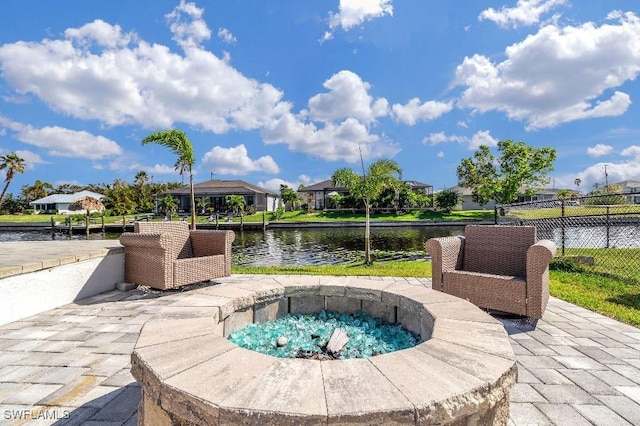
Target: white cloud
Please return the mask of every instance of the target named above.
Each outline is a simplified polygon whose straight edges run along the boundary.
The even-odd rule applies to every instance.
[[[278,174],[281,170],[271,156],[264,156],[254,160],[249,157],[248,152],[244,144],[241,144],[235,147],[225,148],[217,146],[205,154],[202,161],[201,169],[210,170],[217,174],[228,175],[245,175],[252,172],[263,172],[273,174]]]
[[[257,185],[264,188],[272,191],[278,193],[280,192],[280,185],[285,185],[297,191],[299,185],[294,182],[287,181],[279,178],[275,178],[265,181],[259,181]]]
[[[620,154],[623,156],[635,157],[633,158],[637,161],[640,162],[640,146],[634,145],[632,145],[622,150]]]
[[[598,163],[588,167],[571,178],[565,178],[564,180],[570,182],[564,186],[573,185],[574,178],[580,178],[582,182],[580,186],[582,192],[587,192],[591,190],[596,183],[600,186],[605,184],[605,165],[606,167],[607,176],[606,178],[609,184],[615,183],[627,180],[640,180],[640,161],[634,159],[634,161],[615,163]]]
[[[323,35],[322,41],[331,39],[336,29],[340,28],[344,31],[348,31],[363,24],[365,22],[386,16],[393,16],[393,9],[392,0],[340,0],[338,13],[329,12],[329,24],[330,30]]]
[[[630,95],[616,89],[637,77],[640,72],[640,20],[633,12],[609,14],[609,18],[619,21],[598,26],[592,23],[586,23],[580,26],[567,26],[547,25],[521,42],[507,47],[504,61],[496,64],[482,54],[468,57],[456,68],[455,84],[465,87],[457,106],[480,112],[496,110],[505,112],[509,118],[525,121],[528,129],[546,128],[581,119],[623,115],[631,103]]]
[[[326,122],[351,117],[365,123],[373,123],[377,117],[388,115],[388,101],[383,98],[374,99],[369,94],[370,84],[364,81],[356,74],[347,70],[342,70],[325,81],[323,85],[330,92],[318,94],[309,99],[309,115],[311,119]]]
[[[25,160],[25,170],[31,170],[35,169],[36,165],[41,164],[49,164],[49,162],[42,159],[40,155],[31,151],[25,150],[18,150],[14,152],[21,158]]]
[[[423,103],[417,98],[413,98],[406,105],[395,104],[391,107],[397,121],[411,126],[415,125],[418,121],[426,121],[435,119],[446,113],[450,112],[453,108],[453,102],[451,101],[446,103],[434,101],[428,101]]]
[[[349,118],[339,123],[330,122],[319,128],[313,123],[304,122],[292,114],[284,114],[264,129],[262,133],[263,140],[269,144],[286,143],[291,151],[302,152],[330,161],[336,161],[341,160],[353,163],[360,161],[360,152],[365,160],[378,157],[393,157],[399,150],[393,143],[378,135],[371,134],[366,126],[353,118]]]
[[[186,4],[185,0],[181,0],[179,5],[170,13],[165,16],[170,25],[170,29],[174,36],[173,39],[181,46],[186,49],[200,46],[201,42],[210,38],[211,32],[206,23],[202,18],[204,10],[197,7],[195,3],[190,2]]]
[[[438,159],[439,158],[443,158],[445,157],[445,153],[443,151],[439,151],[437,154]]]
[[[228,29],[224,28],[219,28],[217,34],[218,38],[219,38],[224,42],[228,44],[233,44],[237,42],[236,38]]]
[[[501,27],[509,27],[516,28],[521,25],[533,25],[539,23],[542,15],[561,5],[566,4],[566,0],[518,0],[516,6],[511,8],[504,6],[498,10],[491,8],[484,10],[479,16],[479,20],[489,20],[494,22]]]
[[[13,137],[22,142],[45,149],[49,155],[55,156],[68,157],[91,159],[93,160],[116,156],[122,154],[122,149],[116,142],[104,137],[91,134],[85,131],[77,131],[55,126],[50,126],[39,128],[35,128],[29,125],[12,121],[0,115],[0,125],[7,128],[15,133]]]
[[[284,143],[293,151],[302,152],[330,161],[340,160],[359,161],[359,147],[366,159],[384,156],[389,157],[398,152],[398,147],[384,136],[371,133],[377,119],[391,114],[386,98],[375,98],[369,94],[370,85],[353,72],[344,70],[327,79],[325,86],[328,90],[309,99],[309,109],[295,114],[292,103],[283,100],[283,92],[271,85],[248,78],[231,66],[227,56],[219,57],[203,48],[200,43],[210,37],[202,16],[203,12],[192,3],[181,1],[178,7],[166,16],[182,52],[176,54],[167,46],[146,42],[133,33],[124,33],[119,26],[96,21],[76,29],[71,28],[59,39],[45,39],[39,42],[19,42],[0,45],[0,65],[6,85],[22,96],[35,96],[56,112],[83,120],[97,120],[107,127],[136,125],[149,129],[174,127],[177,122],[201,130],[220,134],[235,130],[259,130],[266,143]],[[96,138],[90,148],[81,154],[93,159],[119,154],[118,148],[107,140]],[[56,155],[71,155],[80,151],[80,147],[57,146]]]
[[[174,53],[166,46],[145,42],[130,34],[123,34],[118,26],[111,26],[101,21],[95,21],[80,28],[66,30],[64,38],[57,40],[45,39],[40,42],[19,42],[0,45],[0,64],[5,82],[19,94],[32,94],[58,112],[82,119],[98,120],[108,126],[138,124],[146,128],[168,128],[178,122],[216,133],[223,133],[233,129],[247,130],[259,128],[280,110],[282,92],[268,84],[262,84],[243,75],[231,66],[227,60],[201,48],[198,44],[206,35],[200,9],[184,1],[168,16],[175,34],[180,34],[184,55]]]
[[[482,145],[486,145],[490,147],[494,147],[497,146],[497,140],[491,136],[489,131],[477,131],[472,137],[455,135],[451,135],[447,136],[444,132],[433,133],[427,136],[423,140],[424,144],[436,145],[442,143],[457,143],[467,145],[468,149],[474,150]]]
[[[94,42],[98,45],[106,48],[113,49],[123,47],[136,40],[137,36],[133,33],[127,33],[123,34],[120,25],[111,25],[99,19],[94,20],[94,21],[79,28],[70,28],[65,30],[64,34],[67,39],[75,43],[80,47],[87,48]]]
[[[611,154],[613,151],[613,147],[609,145],[603,144],[598,144],[590,148],[589,146],[587,149],[587,154],[591,157],[599,157]]]

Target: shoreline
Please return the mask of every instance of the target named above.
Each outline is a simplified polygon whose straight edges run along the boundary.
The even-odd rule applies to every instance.
[[[212,223],[196,223],[198,229],[245,230],[308,228],[354,228],[365,227],[365,221],[324,221],[320,222],[268,222],[264,223],[260,222],[220,222],[216,225]],[[370,227],[443,227],[447,226],[458,227],[470,224],[490,225],[495,223],[489,220],[479,221],[475,220],[465,221],[370,221]],[[51,222],[5,222],[0,224],[0,232],[14,232],[51,231]],[[104,232],[111,233],[123,233],[123,226],[119,224],[104,224]],[[86,225],[72,225],[72,233],[86,233]],[[89,233],[103,232],[102,225],[89,225]],[[54,228],[56,233],[68,233],[69,228],[65,225],[58,225]],[[133,232],[133,223],[125,225],[126,232]]]

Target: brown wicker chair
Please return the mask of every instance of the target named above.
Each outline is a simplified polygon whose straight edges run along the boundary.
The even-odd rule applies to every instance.
[[[202,230],[189,231],[188,222],[139,222],[134,225],[134,233],[126,232],[120,235],[120,242],[125,248],[125,281],[160,289],[168,289],[231,275],[231,245],[235,238],[234,231]]]
[[[546,308],[549,297],[549,263],[557,250],[553,241],[545,240],[536,241],[536,229],[532,226],[492,226],[470,225],[465,227],[464,237],[455,237],[433,238],[426,242],[426,249],[432,258],[432,284],[434,289],[466,299],[482,308],[536,318],[541,318]]]

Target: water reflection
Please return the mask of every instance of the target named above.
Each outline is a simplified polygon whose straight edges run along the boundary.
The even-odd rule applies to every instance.
[[[350,262],[363,258],[364,250],[364,228],[302,228],[300,229],[269,229],[265,231],[250,231],[236,232],[236,239],[232,248],[234,264],[249,266],[286,265],[335,264]],[[380,261],[389,260],[409,260],[414,259],[425,260],[424,244],[429,238],[454,235],[462,235],[464,228],[460,226],[422,226],[420,227],[372,227],[371,232],[371,246],[373,255]],[[71,238],[66,234],[57,234],[52,238],[51,233],[40,231],[25,231],[23,232],[0,232],[0,241],[38,241],[75,239],[80,240],[86,239],[85,234],[74,234]],[[91,233],[88,239],[117,239],[120,235],[116,233]]]
[[[567,227],[564,234],[565,248],[635,248],[640,247],[640,226],[627,226],[577,227]],[[559,247],[562,246],[562,230],[557,228],[547,232],[538,232],[538,238],[549,238],[556,243]]]
[[[248,231],[237,233],[234,245],[234,263],[240,265],[264,266],[269,265],[289,265],[334,264],[349,262],[362,258],[364,245],[364,228],[322,228],[306,229],[271,229],[264,232]],[[463,226],[424,227],[396,227],[382,228],[376,227],[371,229],[371,249],[379,261],[390,260],[425,259],[424,244],[429,238],[463,234]]]

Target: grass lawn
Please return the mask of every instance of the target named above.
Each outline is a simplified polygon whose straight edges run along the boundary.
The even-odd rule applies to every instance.
[[[471,210],[469,211],[455,211],[449,214],[444,214],[440,212],[429,211],[411,212],[403,214],[375,214],[371,216],[371,221],[417,221],[421,220],[444,221],[461,221],[494,220],[494,210]],[[321,211],[308,213],[304,211],[284,212],[283,217],[277,221],[273,219],[273,212],[264,213],[264,219],[268,222],[323,222],[346,221],[365,221],[364,213],[336,212],[325,212]],[[36,215],[14,214],[16,215],[0,215],[0,223],[26,223],[43,222],[50,223],[51,215],[40,214]],[[246,215],[241,219],[246,222],[263,222],[263,213],[259,212],[252,215]],[[121,223],[122,216],[105,216],[105,223]],[[70,215],[54,215],[56,222],[64,222]],[[196,217],[196,223],[208,223],[208,215]],[[232,222],[240,222],[240,217],[234,217]],[[136,215],[127,215],[127,221]],[[159,221],[163,218],[159,216],[153,219]],[[219,221],[224,222],[227,218],[221,217]],[[176,215],[173,220],[181,220]]]
[[[640,327],[640,288],[639,281],[623,280],[606,276],[591,272],[550,270],[550,293],[558,298],[636,327]],[[327,275],[350,276],[377,276],[422,277],[427,278],[431,277],[431,266],[429,262],[419,261],[377,262],[370,266],[359,263],[343,265],[297,266],[242,267],[232,266],[232,273],[258,274]]]
[[[445,221],[463,221],[486,220],[494,220],[494,210],[481,210],[455,211],[448,214],[427,210],[429,211],[422,211],[410,212],[402,214],[371,214],[371,221],[418,221],[422,220]],[[339,212],[333,211],[321,211],[308,213],[304,211],[284,212],[282,219],[275,220],[272,212],[267,212],[264,219],[268,222],[323,222],[346,221],[365,221],[364,213]],[[263,219],[262,211],[256,214],[244,216],[243,220],[247,222],[261,222]],[[233,221],[240,221],[237,217]]]

